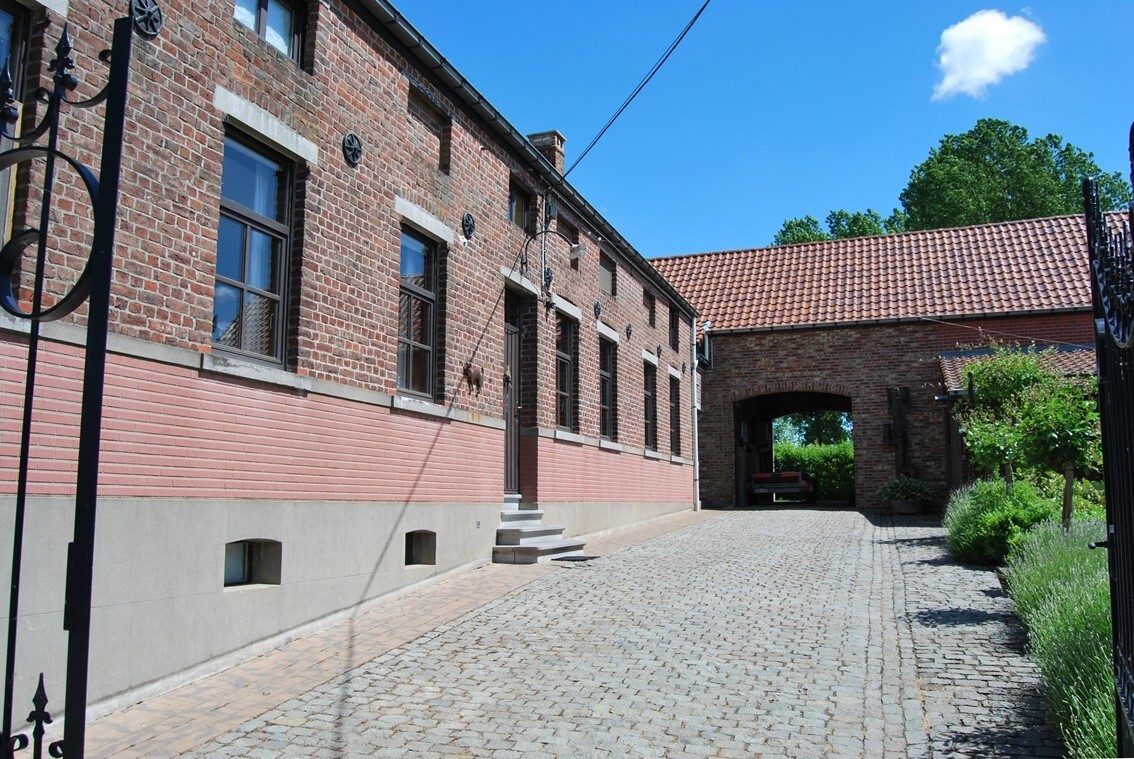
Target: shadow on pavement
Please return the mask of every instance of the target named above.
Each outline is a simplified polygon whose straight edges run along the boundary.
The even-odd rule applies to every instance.
[[[956,728],[942,734],[933,734],[931,749],[933,756],[1000,757],[1061,757],[1065,755],[1064,745],[1056,729],[1048,719],[1042,694],[1033,692],[1021,700],[1006,714],[1000,727]]]
[[[1007,624],[1018,624],[1015,614],[1009,611],[989,611],[980,609],[964,608],[944,608],[919,611],[909,615],[910,619],[926,627],[963,626],[975,626],[993,622],[999,622]]]

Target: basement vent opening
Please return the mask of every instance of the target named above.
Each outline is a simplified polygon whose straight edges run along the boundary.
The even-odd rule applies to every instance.
[[[436,565],[436,535],[433,531],[420,530],[405,533],[405,565]]]
[[[572,555],[570,556],[565,556],[553,558],[552,561],[563,562],[587,562],[601,557],[594,555]]]

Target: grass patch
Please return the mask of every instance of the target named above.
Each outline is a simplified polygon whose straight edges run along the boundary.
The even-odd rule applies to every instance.
[[[1003,564],[1009,553],[1022,539],[1028,528],[1059,515],[1059,505],[1041,494],[1029,483],[1020,481],[1009,492],[1002,480],[978,480],[972,484],[954,491],[946,507],[943,524],[947,531],[946,542],[960,562],[993,566]]]
[[[1026,628],[1034,657],[1041,670],[1051,706],[1071,757],[1100,757],[1116,755],[1111,623],[1108,574],[1105,552],[1088,550],[1088,543],[1105,536],[1105,521],[1097,518],[1075,519],[1066,533],[1054,519],[1037,526],[1019,541],[1004,570],[1008,591]]]

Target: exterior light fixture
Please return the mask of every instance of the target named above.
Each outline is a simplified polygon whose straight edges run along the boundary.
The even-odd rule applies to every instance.
[[[602,306],[600,302],[596,301],[593,306],[593,309],[595,317],[598,318],[600,317],[602,310]]]
[[[625,331],[626,335],[628,339],[631,338],[633,330],[632,325],[628,323],[626,326]]]

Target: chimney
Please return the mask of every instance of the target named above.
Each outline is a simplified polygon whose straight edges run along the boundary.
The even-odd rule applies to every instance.
[[[527,137],[532,144],[554,167],[561,175],[564,170],[564,151],[565,137],[559,132],[554,130],[531,134]]]

